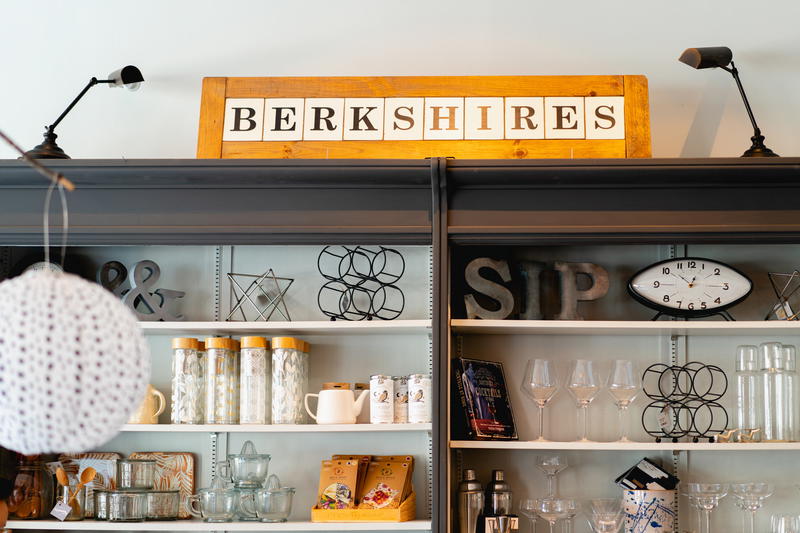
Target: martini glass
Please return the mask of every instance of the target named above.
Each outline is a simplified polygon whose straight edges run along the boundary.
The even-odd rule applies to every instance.
[[[735,499],[735,504],[746,513],[744,517],[744,525],[743,529],[744,533],[755,533],[755,520],[756,512],[763,506],[764,500],[774,493],[774,487],[772,484],[756,482],[754,483],[741,483],[731,484],[731,492]]]
[[[550,524],[550,533],[555,533],[555,524],[560,520],[566,518],[570,515],[574,500],[548,498],[543,499],[537,499],[535,504],[536,508],[536,513]]]
[[[622,502],[620,499],[593,499],[589,501],[589,507],[587,511],[589,525],[594,533],[617,533],[622,525],[624,517]]]
[[[536,527],[536,519],[537,515],[536,510],[536,500],[531,498],[527,499],[522,499],[519,504],[519,512],[529,520],[530,524],[530,529],[531,533],[535,533]]]
[[[557,474],[568,467],[568,462],[565,456],[559,455],[538,455],[536,458],[536,465],[547,477],[547,498],[553,499],[558,497],[558,491]]]
[[[552,362],[545,359],[531,359],[527,363],[521,386],[522,392],[533,400],[536,404],[539,410],[539,437],[535,440],[542,441],[546,441],[543,435],[544,425],[544,411],[545,407],[556,394],[558,387],[557,377]]]
[[[567,383],[567,387],[571,392],[577,403],[579,419],[579,441],[586,442],[590,441],[587,437],[588,429],[588,408],[600,389],[599,380],[592,361],[584,359],[579,359],[572,362],[570,375]],[[580,419],[582,416],[582,424]]]
[[[727,484],[723,484],[715,483],[711,484],[701,483],[689,483],[685,486],[684,493],[696,507],[700,510],[701,516],[701,528],[700,533],[710,533],[710,520],[711,512],[718,506],[720,499],[727,495],[729,488]]]

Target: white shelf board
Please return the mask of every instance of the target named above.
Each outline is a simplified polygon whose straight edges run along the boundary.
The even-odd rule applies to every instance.
[[[212,425],[200,424],[196,425],[184,424],[128,424],[122,427],[122,432],[199,433],[328,433],[393,432],[432,431],[432,424],[328,424],[324,425],[310,424],[288,425]]]
[[[157,335],[252,335],[257,334],[270,335],[353,335],[392,334],[410,334],[431,333],[432,324],[430,320],[396,320],[392,321],[377,320],[373,321],[308,321],[286,322],[139,322],[140,326],[146,334]]]
[[[709,336],[752,335],[800,335],[800,321],[741,321],[729,322],[718,320],[680,321],[569,321],[545,320],[501,320],[455,319],[450,321],[452,333],[468,334],[577,335],[705,335]]]
[[[418,520],[395,523],[380,522],[326,523],[303,522],[292,521],[281,523],[240,522],[210,523],[194,520],[135,522],[117,522],[87,520],[78,521],[38,520],[9,520],[5,527],[14,530],[33,529],[40,530],[121,531],[422,531],[431,530],[431,520]]]
[[[593,450],[602,451],[650,451],[654,450],[677,451],[783,451],[800,450],[800,442],[729,443],[687,442],[674,443],[670,442],[582,442],[576,441],[566,442],[544,441],[450,441],[450,449],[486,449],[509,450],[574,450],[589,451]]]

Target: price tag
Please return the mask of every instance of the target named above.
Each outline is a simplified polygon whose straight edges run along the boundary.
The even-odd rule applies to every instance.
[[[662,430],[667,431],[671,429],[673,424],[673,412],[670,406],[667,405],[662,408],[657,417],[657,421],[659,425]]]
[[[50,514],[56,518],[61,521],[65,520],[72,510],[72,507],[67,504],[62,500],[59,500],[53,509],[52,509]]]

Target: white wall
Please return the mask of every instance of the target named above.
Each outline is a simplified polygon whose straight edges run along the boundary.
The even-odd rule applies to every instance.
[[[195,155],[201,79],[205,76],[646,74],[649,79],[654,156],[661,157],[737,156],[749,146],[750,127],[732,79],[723,71],[695,71],[675,60],[685,47],[724,45],[731,47],[768,145],[781,155],[797,155],[800,135],[796,122],[800,114],[800,38],[797,30],[800,2],[780,0],[758,4],[750,0],[592,1],[477,0],[331,1],[274,2],[253,0],[138,0],[130,3],[113,0],[51,1],[3,0],[0,4],[0,45],[3,82],[0,86],[0,127],[27,148],[39,143],[45,125],[51,123],[91,76],[103,76],[126,63],[140,66],[147,81],[138,93],[95,87],[57,129],[60,146],[74,158],[191,158]],[[16,157],[2,145],[0,158]]]

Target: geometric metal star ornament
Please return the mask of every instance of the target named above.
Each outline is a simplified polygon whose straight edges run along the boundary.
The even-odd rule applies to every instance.
[[[233,273],[228,273],[227,276],[230,282],[231,292],[237,299],[225,321],[234,321],[233,315],[238,311],[241,315],[243,321],[249,321],[245,308],[254,308],[258,315],[255,320],[269,321],[275,312],[279,313],[286,322],[291,320],[284,298],[289,288],[293,283],[295,279],[276,276],[272,268],[260,275]]]
[[[790,273],[778,273],[772,272],[768,273],[769,279],[776,296],[777,301],[764,320],[797,320],[800,315],[800,271],[795,270]]]

